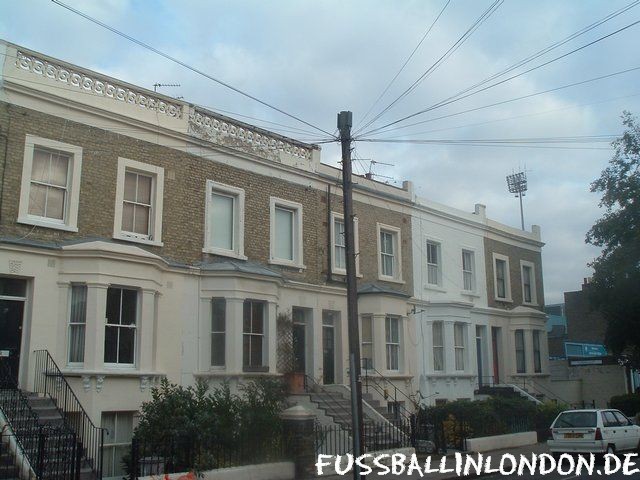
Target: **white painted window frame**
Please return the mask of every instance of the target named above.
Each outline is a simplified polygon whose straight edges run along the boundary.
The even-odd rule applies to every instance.
[[[401,229],[393,226],[377,223],[376,227],[378,270],[378,279],[383,281],[399,283],[404,283],[402,280],[402,264],[401,241]],[[394,242],[393,241],[394,251],[394,269],[393,276],[383,275],[382,270],[382,256],[380,235],[383,231],[392,234]]]
[[[375,342],[374,321],[374,317],[372,313],[360,314],[360,329],[361,347],[361,351],[364,350],[364,345],[371,345],[371,353],[370,364],[362,364],[361,367],[364,370],[371,370],[375,368]],[[367,342],[363,337],[363,324],[366,319],[371,322],[371,337]],[[362,359],[366,358],[361,355]]]
[[[425,244],[425,258],[426,272],[425,276],[426,280],[427,287],[442,287],[443,268],[442,247],[442,242],[439,240],[430,237],[426,237]],[[428,257],[428,252],[429,244],[435,245],[436,249],[436,254],[438,263],[430,263]],[[436,266],[436,283],[429,282],[429,266]]]
[[[331,243],[331,265],[332,273],[338,275],[346,275],[346,268],[343,269],[336,266],[335,246],[335,224],[336,220],[342,221],[344,224],[344,215],[337,212],[331,212],[331,223],[330,227]],[[354,216],[353,220],[354,236],[354,241],[356,253],[355,261],[356,265],[356,275],[360,277],[360,263],[359,232],[359,221],[357,216]]]
[[[402,321],[402,317],[396,315],[388,314],[385,317],[385,368],[387,372],[401,372],[403,367],[402,362],[403,355],[402,346],[402,330],[403,326]],[[397,342],[391,341],[388,339],[387,330],[387,322],[388,320],[390,329],[393,322],[396,321],[398,335]],[[397,369],[390,369],[390,362],[389,347],[396,347],[397,357],[396,361],[397,363]]]
[[[124,158],[120,157],[118,159],[116,193],[116,198],[114,220],[114,229],[113,238],[115,239],[155,246],[163,246],[161,238],[162,232],[163,197],[164,185],[164,168]],[[126,232],[122,230],[122,223],[125,177],[126,170],[151,176],[152,178],[151,235],[141,235],[131,232]]]
[[[474,249],[463,247],[461,250],[461,255],[462,287],[462,291],[466,293],[475,293],[477,290],[477,276],[476,253]],[[464,270],[464,253],[469,253],[471,256],[471,270]],[[468,271],[471,275],[471,283],[472,288],[469,290],[465,288],[464,277]]]
[[[269,263],[277,265],[287,266],[302,269],[306,268],[303,262],[303,206],[299,203],[275,197],[270,197],[270,258]],[[292,229],[294,234],[293,245],[293,260],[283,259],[275,257],[275,242],[276,238],[275,225],[275,212],[277,206],[294,212],[294,224]]]
[[[520,262],[521,283],[522,293],[522,303],[526,305],[537,306],[538,304],[537,299],[536,278],[536,272],[535,265],[533,262],[522,260]],[[526,302],[525,297],[524,267],[529,267],[531,272],[531,302]]]
[[[454,333],[453,338],[454,342],[454,367],[456,371],[461,372],[465,372],[467,365],[467,352],[466,348],[467,344],[467,325],[462,322],[455,322],[453,326],[454,327],[453,331]],[[461,343],[456,343],[456,332],[457,328],[460,333],[460,339]],[[462,368],[459,368],[458,359],[458,354],[459,350],[461,353]]]
[[[206,185],[205,212],[205,221],[204,244],[203,253],[206,253],[246,260],[247,258],[244,253],[244,236],[245,214],[245,189],[234,187],[210,180],[207,180]],[[212,193],[217,193],[234,197],[233,227],[233,247],[231,250],[218,247],[214,247],[211,243],[210,232],[210,215],[212,208]]]
[[[106,341],[106,330],[110,325],[119,328],[128,328],[134,330],[134,342],[133,363],[108,362],[104,362],[105,368],[117,370],[133,370],[138,368],[139,343],[141,334],[141,324],[142,298],[140,289],[131,286],[127,286],[116,284],[114,284],[107,287],[122,290],[136,291],[136,318],[134,326],[124,326],[116,324],[109,324],[107,321],[106,312],[107,304],[104,305],[105,313],[104,324],[101,326],[104,331],[105,343]],[[106,344],[103,345],[103,356],[106,349]],[[118,357],[120,347],[118,344]],[[120,310],[120,315],[123,313]]]
[[[71,317],[73,305],[72,303],[73,297],[73,291],[74,287],[80,287],[85,289],[85,302],[86,300],[88,286],[84,283],[70,283],[68,291],[68,306],[69,304],[67,315],[67,333],[66,337],[67,341],[67,353],[66,357],[68,366],[76,368],[82,367],[87,354],[86,347],[87,319],[87,305],[85,304],[84,321],[83,323],[73,322]],[[71,345],[72,331],[72,327],[81,325],[84,326],[83,345],[83,360],[79,362],[70,361],[72,344]]]
[[[509,257],[498,253],[492,253],[493,270],[494,290],[494,297],[496,301],[507,302],[512,302],[510,271]],[[505,298],[498,297],[498,289],[497,266],[497,260],[501,260],[505,261]]]
[[[432,345],[433,359],[433,372],[444,372],[446,369],[445,341],[445,335],[444,322],[440,320],[432,321],[431,328]],[[439,349],[440,354],[442,358],[442,363],[441,361],[442,368],[438,369],[436,367],[436,349]],[[434,333],[435,328],[437,323],[441,331],[441,343],[436,343],[436,336]]]
[[[25,139],[25,143],[18,216],[17,222],[30,225],[66,231],[78,232],[77,224],[81,178],[82,155],[83,151],[81,147],[27,134]],[[68,193],[64,208],[63,221],[28,214],[34,151],[37,146],[50,150],[57,150],[69,155],[71,164],[68,173]]]

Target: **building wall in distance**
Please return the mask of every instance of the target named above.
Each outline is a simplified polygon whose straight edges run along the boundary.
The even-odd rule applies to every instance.
[[[600,312],[591,308],[588,297],[589,284],[582,284],[582,290],[578,291],[564,293],[567,322],[567,327],[568,341],[603,344],[604,342],[606,330],[606,321]]]

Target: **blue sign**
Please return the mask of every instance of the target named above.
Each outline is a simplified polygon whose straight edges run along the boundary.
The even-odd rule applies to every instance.
[[[591,344],[571,342],[565,342],[565,355],[568,357],[596,357],[607,356],[608,353],[604,345],[598,344]]]

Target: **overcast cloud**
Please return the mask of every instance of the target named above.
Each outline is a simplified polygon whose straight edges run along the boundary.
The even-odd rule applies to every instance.
[[[62,0],[68,4],[315,125],[333,133],[338,110],[353,110],[356,125],[406,59],[444,4],[446,0],[394,1],[284,1],[206,1]],[[610,159],[612,150],[585,150],[356,143],[358,157],[394,165],[375,165],[373,172],[399,180],[411,178],[421,196],[471,212],[475,203],[486,204],[490,218],[517,227],[520,223],[518,201],[506,192],[505,175],[526,166],[530,188],[525,200],[525,225],[540,224],[545,243],[543,257],[546,303],[562,302],[562,292],[579,289],[583,277],[590,275],[587,265],[599,252],[584,243],[585,233],[601,213],[597,195],[589,192],[589,186]],[[150,88],[155,82],[181,84],[161,91],[199,104],[309,130],[309,128],[230,91],[121,38],[46,0],[0,1],[0,38]],[[429,106],[615,11],[632,1],[603,1],[507,0],[464,44],[410,95],[383,116],[379,126]],[[621,133],[620,114],[624,109],[640,113],[640,75],[638,71],[601,81],[383,134],[379,138],[456,139],[577,136]],[[416,118],[424,120],[639,66],[638,25],[559,61],[490,90]],[[453,0],[420,49],[373,113],[379,112],[441,56],[490,4],[489,0]],[[530,65],[534,66],[640,19],[640,5],[538,60]],[[324,145],[322,161],[335,164],[340,153],[334,145]],[[306,140],[326,135],[282,132]],[[358,174],[369,163],[356,164]]]

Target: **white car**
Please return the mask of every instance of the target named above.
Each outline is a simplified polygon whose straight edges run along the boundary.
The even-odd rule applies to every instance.
[[[557,455],[564,453],[612,453],[636,450],[640,453],[640,426],[636,425],[618,410],[608,409],[586,409],[584,410],[570,410],[562,412],[554,421],[550,430],[551,438],[547,443],[552,454]]]

